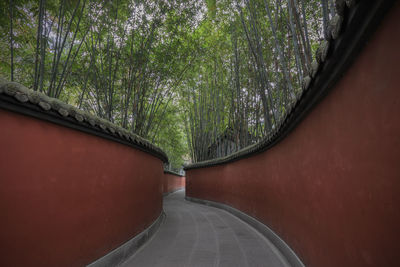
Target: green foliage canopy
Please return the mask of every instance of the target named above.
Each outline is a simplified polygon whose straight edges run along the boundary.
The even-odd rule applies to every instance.
[[[41,91],[120,125],[160,145],[170,157],[172,167],[177,170],[185,160],[199,161],[226,155],[260,140],[274,128],[301,89],[302,78],[307,75],[313,55],[319,42],[327,32],[327,23],[335,15],[333,1],[323,0],[302,1],[298,0],[156,0],[150,1],[136,0],[99,1],[95,0],[11,0],[0,2],[0,76],[17,81],[32,89]]]

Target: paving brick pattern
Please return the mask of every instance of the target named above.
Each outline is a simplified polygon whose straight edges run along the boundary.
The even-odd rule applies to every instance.
[[[178,267],[183,266],[225,266],[229,267],[236,266],[254,266],[285,267],[289,265],[276,248],[266,239],[249,225],[224,210],[190,202],[184,200],[184,191],[181,190],[164,198],[164,210],[166,214],[166,219],[152,239],[147,242],[141,249],[124,263],[123,267],[141,266],[139,267],[154,266]]]

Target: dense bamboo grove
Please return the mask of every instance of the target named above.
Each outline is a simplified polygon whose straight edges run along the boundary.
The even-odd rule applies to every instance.
[[[327,33],[329,20],[333,18],[335,9],[333,1],[316,1],[282,0],[270,1],[264,0],[224,1],[207,1],[207,11],[206,18],[196,29],[194,35],[201,51],[194,65],[195,71],[188,74],[182,89],[185,113],[185,123],[192,160],[199,161],[224,156],[256,142],[268,134],[278,123],[301,89],[302,80],[307,74],[319,43]]]
[[[184,159],[199,161],[225,155],[258,141],[275,127],[301,88],[301,81],[307,73],[318,43],[328,31],[328,22],[334,15],[334,0],[206,0],[157,0],[151,1],[129,0],[104,1],[86,0],[10,0],[0,2],[0,75],[4,78],[19,82],[30,88],[60,99],[122,126],[160,145],[168,154],[171,159],[173,168],[179,168]]]

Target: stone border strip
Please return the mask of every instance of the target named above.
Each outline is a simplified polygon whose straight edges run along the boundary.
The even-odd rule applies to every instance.
[[[172,191],[171,192],[163,193],[163,197],[166,197],[170,195],[171,194],[175,193],[179,191],[184,190],[183,186],[182,188],[179,188]]]
[[[332,19],[329,29],[328,39],[322,41],[316,52],[315,59],[312,63],[308,76],[304,78],[301,92],[296,96],[296,100],[288,109],[285,115],[274,129],[261,141],[225,157],[195,163],[184,166],[185,170],[215,166],[233,162],[265,151],[275,145],[287,136],[301,121],[311,110],[316,104],[322,100],[345,73],[362,49],[396,0],[335,0],[335,6],[337,15]]]
[[[19,113],[57,124],[87,133],[105,138],[122,144],[127,145],[148,153],[160,159],[164,162],[168,162],[168,156],[159,148],[143,138],[130,132],[127,130],[108,121],[76,108],[57,99],[51,98],[40,92],[31,90],[20,84],[15,82],[9,82],[0,78],[0,108]]]
[[[239,210],[228,205],[212,201],[206,200],[185,196],[185,199],[188,201],[213,207],[217,208],[222,209],[232,214],[251,226],[271,242],[279,251],[292,267],[305,267],[305,266],[300,259],[290,247],[271,229],[267,226],[256,219],[246,214]]]
[[[138,251],[140,247],[144,245],[156,232],[164,221],[166,216],[163,210],[160,215],[149,227],[139,234],[125,243],[104,256],[95,261],[86,267],[104,267],[117,266],[121,264]]]

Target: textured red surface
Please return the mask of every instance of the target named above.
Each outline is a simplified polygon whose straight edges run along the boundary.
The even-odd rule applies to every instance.
[[[94,261],[130,239],[150,225],[160,215],[162,208],[162,190],[163,168],[160,160],[148,154],[121,144],[32,118],[0,110],[0,211],[1,215],[0,226],[0,266],[83,266]]]
[[[252,157],[216,167],[188,170],[186,174],[187,179],[186,192],[188,196],[225,203],[241,210],[263,222],[275,231],[294,250],[308,267],[355,267],[359,266],[392,267],[399,266],[400,208],[400,21],[400,5],[397,4],[351,68],[333,90],[307,117],[295,130],[281,142],[266,152]]]
[[[164,173],[164,178],[163,193],[168,193],[185,187],[185,177],[183,177],[167,173]]]

